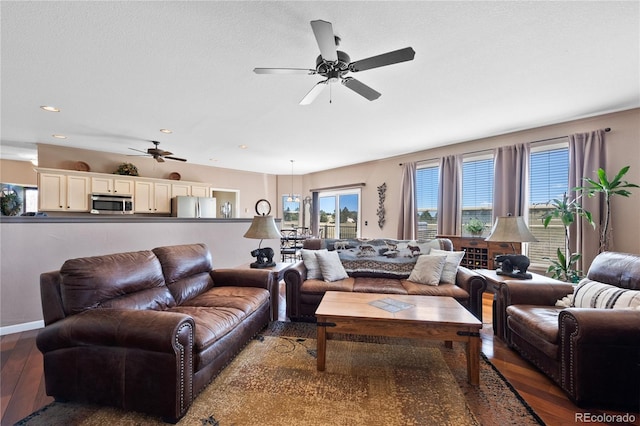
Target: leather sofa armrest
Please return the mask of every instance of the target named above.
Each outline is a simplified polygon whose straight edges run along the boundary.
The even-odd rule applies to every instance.
[[[70,316],[47,326],[39,331],[36,339],[37,347],[44,353],[60,349],[82,346],[102,346],[134,348],[158,352],[171,353],[176,352],[176,345],[182,345],[192,351],[194,329],[195,325],[194,320],[188,315],[174,312],[143,310],[94,309]]]
[[[40,276],[40,289],[42,305],[44,324],[48,325],[62,319],[66,316],[63,306],[60,285],[60,275],[59,271],[44,272]]]
[[[640,375],[640,318],[640,310],[611,309],[567,308],[559,313],[559,327],[561,374],[561,386],[577,405],[600,404],[631,407],[637,409],[640,395],[637,379]]]
[[[303,261],[299,261],[287,270],[284,272],[284,279],[286,287],[286,305],[287,317],[292,318],[296,318],[300,316],[300,289],[302,284],[306,279],[307,271]]]
[[[567,308],[559,313],[560,339],[570,339],[577,344],[596,344],[600,345],[613,344],[622,346],[631,345],[640,347],[640,310],[614,309],[574,308]]]
[[[456,285],[466,291],[469,295],[469,310],[482,322],[482,297],[487,285],[485,278],[479,274],[465,267],[459,266],[456,275]]]
[[[36,343],[44,358],[47,394],[61,399],[82,400],[87,392],[92,392],[91,401],[108,401],[138,411],[152,412],[175,424],[184,414],[193,401],[194,347],[195,324],[193,318],[182,313],[165,311],[104,309],[97,308],[72,315],[47,326],[38,333]]]
[[[264,288],[271,291],[273,286],[278,284],[273,282],[272,276],[268,270],[260,269],[216,269],[211,271],[211,276],[216,287],[225,286],[252,287]]]
[[[549,283],[537,282],[534,280],[509,280],[501,284],[499,290],[499,297],[503,300],[505,310],[508,305],[531,305],[554,306],[556,301],[574,292],[574,286],[569,283]]]

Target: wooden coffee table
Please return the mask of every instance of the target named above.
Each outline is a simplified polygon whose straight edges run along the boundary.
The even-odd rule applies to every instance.
[[[468,380],[473,385],[479,384],[480,330],[483,324],[452,297],[380,294],[327,291],[315,313],[317,320],[317,371],[325,371],[327,334],[335,332],[340,333],[443,340],[450,348],[453,341],[466,342],[466,349]]]

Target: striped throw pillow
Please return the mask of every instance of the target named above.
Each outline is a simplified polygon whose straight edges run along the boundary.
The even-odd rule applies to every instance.
[[[571,299],[571,306],[575,307],[584,308],[619,309],[640,309],[640,291],[626,289],[602,283],[585,278],[580,281],[575,289]]]

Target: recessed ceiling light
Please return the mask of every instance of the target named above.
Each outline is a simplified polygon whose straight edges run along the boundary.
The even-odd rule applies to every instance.
[[[50,112],[60,112],[60,109],[56,107],[50,106],[41,106],[39,107],[45,111]]]
[[[209,161],[213,162],[217,162],[218,160],[215,158],[210,158]]]
[[[247,145],[243,144],[242,144],[238,146],[240,147],[239,148],[243,149],[247,149]]]
[[[54,134],[52,135],[54,138],[61,139],[66,139],[67,137],[67,136],[60,134]]]
[[[167,134],[169,134],[173,133],[172,130],[166,129],[160,129],[160,132]]]

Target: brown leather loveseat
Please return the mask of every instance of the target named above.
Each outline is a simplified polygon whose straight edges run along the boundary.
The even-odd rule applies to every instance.
[[[257,270],[213,269],[211,255],[204,243],[156,248],[152,250],[123,253],[67,260],[58,271],[43,273],[40,281],[45,327],[37,335],[37,345],[44,356],[44,369],[47,394],[62,402],[66,400],[114,406],[159,416],[173,424],[185,414],[193,400],[222,368],[237,354],[252,337],[268,324],[270,313],[270,294],[273,284],[269,275]]]
[[[416,248],[423,245],[423,253],[427,255],[432,249],[453,252],[453,245],[450,239],[442,238],[410,242],[388,239],[380,240],[355,240],[309,239],[304,241],[303,249],[308,250],[316,250],[339,251],[349,278],[331,282],[321,279],[308,279],[306,265],[302,260],[284,272],[284,278],[286,285],[286,302],[287,316],[293,321],[315,321],[315,312],[326,291],[342,291],[390,294],[402,294],[453,297],[480,320],[482,320],[482,295],[486,287],[486,281],[482,276],[462,266],[458,266],[453,272],[455,282],[436,285],[422,285],[408,280],[411,269],[415,264],[418,255],[399,254],[395,259],[401,263],[391,264],[393,257],[386,257],[388,247],[394,248],[399,245],[410,246],[414,243]],[[368,249],[373,255],[363,254],[364,248]]]
[[[496,307],[500,310],[496,317],[505,324],[502,339],[556,382],[578,406],[585,407],[619,408],[640,411],[640,311],[637,307],[640,291],[640,256],[613,252],[605,252],[598,255],[591,264],[586,278],[576,287],[568,283],[548,284],[532,283],[525,281],[507,281],[500,286]],[[561,302],[562,298],[575,291],[574,295]]]

